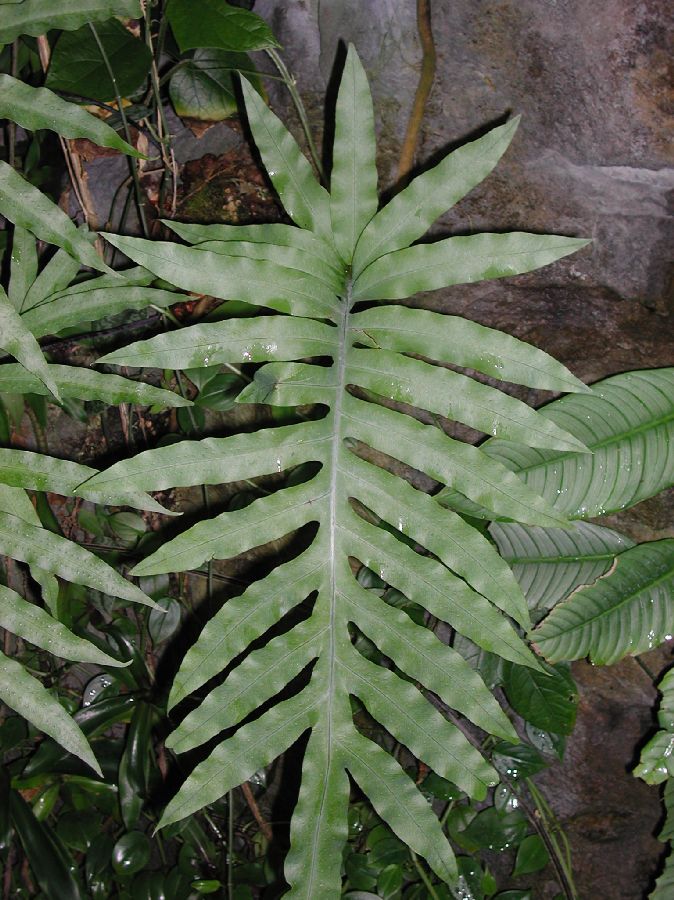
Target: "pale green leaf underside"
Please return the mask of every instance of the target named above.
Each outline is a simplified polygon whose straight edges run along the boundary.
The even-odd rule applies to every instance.
[[[121,505],[163,513],[167,512],[163,507],[142,491],[136,491],[127,485],[120,485],[113,491],[105,489],[89,490],[87,482],[98,470],[74,462],[55,458],[25,450],[0,448],[0,482],[9,486],[26,489],[52,492],[67,497],[75,495],[98,504]]]
[[[39,681],[27,672],[19,662],[0,653],[0,698],[10,707],[30,722],[41,731],[50,736],[68,751],[83,760],[101,776],[101,770],[87,741],[80,729],[54,696],[47,691]]]
[[[11,266],[9,284],[7,291],[9,300],[17,311],[21,311],[25,303],[26,296],[37,275],[38,263],[37,243],[35,237],[28,231],[20,226],[14,226],[11,243]]]
[[[674,484],[674,368],[636,371],[611,377],[594,385],[589,394],[562,397],[539,410],[540,414],[579,439],[592,451],[592,455],[564,454],[529,448],[506,441],[491,439],[481,446],[483,451],[515,472],[524,482],[548,501],[557,512],[572,519],[584,519],[612,513],[631,506],[658,493]],[[443,503],[468,514],[489,517],[489,513],[467,504],[453,492],[444,492],[437,498]]]
[[[348,51],[336,104],[332,170],[330,181],[330,206],[331,222],[337,249],[344,260],[350,264],[361,232],[376,211],[378,205],[377,186],[376,151],[372,100],[366,76],[354,48],[350,46]]]
[[[43,384],[47,391],[59,399],[59,391],[45,358],[35,338],[28,329],[20,316],[5,294],[4,290],[0,285],[0,348],[13,356],[21,365],[26,370],[31,373]]]
[[[20,312],[24,314],[35,306],[40,304],[49,296],[66,288],[75,277],[80,267],[80,263],[64,250],[59,248],[32,282],[20,306]]]
[[[236,300],[298,316],[319,316],[334,319],[337,313],[337,296],[325,284],[310,274],[264,259],[257,259],[240,256],[230,257],[214,252],[167,242],[145,241],[139,239],[105,234],[106,239],[130,258],[162,278],[185,290],[231,300]]]
[[[396,306],[385,306],[371,309],[351,315],[350,326],[356,340],[364,345],[419,355],[442,362],[447,362],[480,372],[491,377],[540,389],[561,392],[589,392],[588,388],[559,362],[544,352],[509,335],[456,316],[449,316],[425,310]]]
[[[60,622],[42,609],[27,601],[10,588],[0,585],[0,627],[61,658],[98,665],[118,667],[126,665],[103,652],[90,642],[75,635]]]
[[[13,487],[0,483],[0,511],[16,516],[28,524],[40,528],[41,524],[39,517],[27,493],[22,489]],[[58,580],[54,575],[34,564],[30,566],[31,575],[37,583],[41,586],[45,602],[52,613],[57,607],[59,588]]]
[[[155,606],[154,602],[139,589],[120,575],[102,560],[78,545],[9,513],[0,513],[0,552],[49,573],[54,574],[74,583],[81,584],[110,595],[132,602]]]
[[[354,276],[358,276],[367,265],[382,255],[408,246],[423,236],[437,218],[451,207],[489,174],[507,148],[519,124],[518,116],[479,139],[461,147],[448,155],[436,166],[418,176],[402,191],[394,196],[368,224],[362,234],[353,261]]]
[[[354,297],[355,301],[401,299],[419,292],[432,290],[456,284],[467,283],[518,275],[549,264],[580,249],[587,244],[587,240],[548,235],[513,233],[489,233],[449,238],[434,243],[420,244],[382,256],[363,270],[354,282]]]
[[[67,215],[42,192],[27,181],[7,163],[0,161],[0,213],[13,223],[28,230],[40,239],[62,248],[84,265],[106,273],[111,271],[103,262],[90,243]],[[24,5],[30,0],[24,0]]]
[[[607,572],[616,556],[635,544],[630,539],[610,529],[585,522],[575,522],[572,530],[534,527],[511,523],[492,523],[489,530],[497,545],[501,556],[511,569],[527,599],[530,610],[535,611],[537,619],[581,585],[591,584]]]
[[[593,663],[601,665],[613,664],[627,655],[637,655],[655,647],[670,637],[674,629],[674,538],[637,545],[621,553],[611,571],[592,585],[580,588],[564,602],[558,605],[534,632],[533,636],[540,651],[551,662],[589,657]]]
[[[7,74],[0,74],[0,118],[10,119],[28,130],[49,129],[68,139],[85,138],[100,146],[112,148],[133,156],[143,156],[119,137],[111,127],[82,108],[73,103],[66,102],[48,88],[34,88]]]
[[[84,368],[49,364],[47,370],[62,398],[70,397],[91,401],[96,400],[115,405],[122,403],[132,403],[142,405],[154,405],[166,407],[184,407],[191,406],[192,402],[171,391],[162,389],[113,374],[105,374]],[[0,365],[0,392],[44,394],[49,393],[40,380],[17,364]]]
[[[272,182],[287,213],[296,224],[319,235],[330,235],[330,196],[317,180],[309,163],[300,150],[295,140],[282,123],[266,105],[255,89],[246,79],[242,77],[241,86],[245,101],[249,123],[258,150]]]
[[[528,609],[516,581],[484,536],[403,479],[404,464],[515,520],[532,525],[566,527],[566,520],[508,469],[473,446],[449,438],[436,418],[444,415],[483,429],[561,452],[582,450],[577,437],[497,390],[405,353],[463,366],[544,389],[582,391],[583,387],[562,365],[510,338],[452,317],[393,307],[353,312],[356,301],[396,299],[444,285],[525,272],[569,254],[585,242],[540,235],[477,235],[404,249],[412,205],[435,191],[436,173],[398,203],[407,218],[398,230],[376,209],[373,128],[365,75],[351,48],[338,97],[332,196],[319,185],[296,143],[255,92],[243,83],[250,126],[272,181],[291,218],[306,231],[286,226],[171,226],[194,247],[110,236],[110,241],[140,265],[182,289],[260,306],[264,315],[188,327],[112,352],[101,361],[125,366],[191,368],[237,363],[264,363],[238,400],[297,406],[320,403],[326,408],[323,417],[293,425],[150,450],[90,478],[88,490],[157,490],[179,485],[218,484],[288,471],[303,463],[317,463],[305,482],[283,486],[241,508],[203,519],[168,541],[134,569],[135,576],[180,571],[245,552],[308,526],[309,547],[222,606],[183,661],[170,695],[171,707],[208,682],[300,604],[313,605],[304,622],[252,650],[183,722],[168,742],[178,751],[199,746],[227,727],[237,729],[195,768],[166,809],[162,825],[186,817],[246,779],[310,730],[286,873],[293,898],[337,898],[340,892],[340,850],[345,839],[349,773],[392,829],[444,879],[456,879],[456,861],[431,808],[391,756],[356,730],[348,695],[358,697],[373,716],[418,757],[473,796],[484,797],[497,774],[427,698],[426,690],[491,734],[513,739],[512,725],[478,675],[431,631],[358,584],[353,572],[359,563],[483,648],[523,666],[539,666],[508,618],[528,626]],[[462,180],[448,164],[449,194],[455,199],[496,162],[513,132],[509,125],[461,157],[471,169]],[[352,644],[353,628],[365,634],[415,685],[365,660]],[[346,265],[362,239],[365,257],[383,252],[352,281]],[[273,706],[273,701],[296,675],[304,679],[296,694]],[[406,402],[409,415],[385,405],[390,399]],[[248,718],[266,700],[272,704],[259,718]]]
[[[90,289],[82,289],[87,282],[56,294],[23,313],[22,319],[36,337],[52,334],[56,334],[66,328],[80,327],[90,322],[128,310],[137,310],[152,306],[164,309],[180,301],[180,295],[172,292],[135,285],[126,286],[120,278],[115,278],[115,284],[99,284],[112,279],[105,277],[89,281]]]
[[[74,30],[90,21],[100,21],[115,16],[126,16],[134,18],[141,16],[141,9],[138,0],[23,0],[23,2],[3,5],[2,19],[0,23],[0,44],[8,44],[21,35],[39,36],[52,29]]]

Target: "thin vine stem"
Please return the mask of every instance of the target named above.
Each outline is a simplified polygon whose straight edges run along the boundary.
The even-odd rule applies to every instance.
[[[132,146],[132,139],[128,121],[114,71],[102,42],[93,23],[89,22],[88,24],[96,43],[103,62],[111,80],[127,143]],[[149,231],[146,217],[137,165],[135,161],[129,157],[129,164],[134,186],[140,222],[144,237],[149,237]]]
[[[267,48],[265,52],[274,64],[288,90],[299,117],[311,157],[321,182],[325,185],[326,177],[317,148],[314,142],[305,107],[297,88],[295,79],[291,74],[279,53],[273,48]]]

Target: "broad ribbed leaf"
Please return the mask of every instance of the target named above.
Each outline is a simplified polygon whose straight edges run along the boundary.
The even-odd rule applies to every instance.
[[[117,491],[103,490],[90,490],[86,483],[98,470],[70,461],[58,459],[34,452],[16,449],[0,449],[0,482],[15,487],[27,489],[53,492],[67,497],[76,495],[95,503],[113,505],[127,505],[141,509],[147,509],[165,514],[166,510],[149,496],[140,491],[135,491],[127,485],[119,485]]]
[[[103,652],[88,641],[75,635],[60,622],[39,607],[27,601],[10,588],[0,585],[0,627],[57,656],[74,661],[91,663],[96,665],[118,667],[126,665]]]
[[[406,188],[391,199],[366,227],[359,239],[353,261],[353,270],[356,277],[371,262],[383,255],[408,246],[421,237],[439,216],[449,209],[491,172],[510,143],[519,124],[518,116],[479,139],[461,147],[444,158],[439,164],[415,178]]]
[[[613,664],[627,655],[638,655],[669,639],[674,631],[674,538],[637,545],[621,553],[611,571],[592,585],[581,588],[554,609],[533,634],[540,652],[551,662],[589,657],[594,664],[604,665]]]
[[[66,138],[85,138],[100,146],[113,148],[127,154],[138,157],[142,155],[118,136],[110,126],[75,104],[65,101],[52,91],[46,88],[34,88],[9,75],[0,74],[0,118],[10,119],[29,130],[47,129],[52,130]]]
[[[74,30],[90,21],[101,21],[117,15],[137,18],[142,15],[139,0],[23,0],[19,3],[4,4],[0,26],[0,44],[7,44],[21,35],[39,36],[52,29]]]
[[[43,528],[31,525],[15,515],[0,512],[0,551],[6,555],[61,577],[74,583],[81,584],[122,599],[155,607],[155,603],[137,587],[125,579],[103,561],[83,548]]]
[[[428,692],[487,732],[514,741],[513,727],[477,672],[429,629],[357,582],[353,572],[364,565],[411,602],[481,647],[533,672],[540,668],[510,619],[528,627],[527,603],[512,574],[485,537],[403,478],[409,466],[518,522],[564,528],[567,521],[516,476],[478,448],[450,438],[440,427],[437,414],[576,453],[578,441],[511,398],[442,367],[403,356],[413,352],[438,361],[485,369],[548,389],[583,388],[561,365],[514,340],[446,316],[393,307],[352,313],[355,298],[381,299],[461,280],[522,272],[571,251],[580,241],[542,236],[490,236],[465,239],[458,258],[435,245],[443,260],[429,269],[421,248],[393,253],[364,270],[355,287],[338,249],[348,259],[359,234],[375,211],[372,127],[364,75],[351,49],[338,102],[332,200],[319,185],[293,140],[256,94],[244,85],[252,131],[274,184],[291,217],[307,231],[285,226],[172,226],[192,247],[115,237],[112,242],[149,271],[182,287],[275,309],[286,314],[253,316],[183,328],[108,354],[102,361],[119,365],[192,368],[231,363],[263,363],[238,400],[291,406],[322,405],[307,422],[150,450],[92,477],[87,490],[150,490],[276,476],[249,505],[203,518],[165,542],[132,571],[140,576],[187,570],[217,559],[227,559],[300,531],[306,547],[222,606],[185,657],[170,694],[172,707],[234,663],[226,680],[189,714],[168,742],[177,752],[195,748],[229,728],[234,732],[197,766],[165,810],[162,825],[184,818],[222,795],[309,732],[286,872],[293,898],[338,898],[350,774],[395,833],[425,858],[441,879],[456,879],[456,861],[433,811],[395,759],[357,730],[351,710],[351,696],[417,757],[474,797],[484,798],[498,775],[430,700]],[[397,667],[389,669],[368,662],[353,643],[359,632]],[[397,262],[408,251],[418,271],[405,276]],[[304,482],[284,477],[303,463]],[[404,402],[407,413],[386,406],[391,399]],[[400,343],[385,344],[401,322]],[[374,287],[383,278],[393,285],[389,293]],[[491,257],[478,258],[486,241]],[[335,235],[328,236],[331,208]]]
[[[101,771],[88,743],[81,731],[56,698],[47,691],[38,680],[28,673],[20,663],[0,653],[0,698],[10,707],[29,721],[40,730],[54,738],[64,748],[84,761],[100,775]]]
[[[375,213],[378,205],[377,186],[376,152],[372,101],[366,76],[352,44],[348,50],[336,103],[332,170],[330,181],[330,199],[331,219],[336,247],[346,263],[351,263],[354,250],[363,229]]]
[[[84,235],[64,212],[43,193],[27,181],[7,163],[0,161],[0,214],[15,224],[26,229],[42,240],[46,241],[64,249],[83,264],[100,271],[107,272],[111,271],[105,264]],[[24,0],[23,6],[38,0]]]
[[[158,388],[148,384],[111,374],[103,374],[93,370],[78,367],[49,364],[47,370],[61,397],[70,397],[86,400],[98,400],[109,404],[132,403],[143,405],[154,405],[168,407],[184,407],[191,406],[192,402],[171,391]],[[48,393],[47,389],[35,376],[16,364],[0,365],[0,392],[43,394]]]
[[[492,523],[489,530],[497,545],[501,555],[511,569],[527,599],[530,611],[535,612],[536,620],[581,585],[591,584],[607,572],[616,556],[634,545],[633,540],[610,529],[585,522],[575,522],[573,529],[541,528],[516,524]]]
[[[59,400],[59,391],[45,358],[35,338],[28,329],[20,316],[9,300],[3,288],[0,285],[0,347],[15,358],[26,370],[34,375],[45,386],[46,390]]]
[[[586,395],[562,397],[539,410],[542,415],[579,439],[592,451],[592,455],[562,454],[529,448],[502,440],[489,440],[481,447],[484,452],[518,474],[525,483],[542,496],[561,514],[573,519],[591,518],[625,509],[674,485],[674,367],[631,372],[611,377],[594,385]],[[451,492],[444,492],[437,496],[440,502],[467,514],[489,518],[489,513],[464,502],[461,497]]]

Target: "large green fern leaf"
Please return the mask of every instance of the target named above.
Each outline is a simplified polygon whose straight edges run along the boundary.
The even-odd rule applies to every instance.
[[[518,583],[489,540],[411,484],[416,469],[509,518],[535,526],[566,528],[566,520],[502,464],[470,445],[450,438],[438,425],[440,415],[560,453],[586,451],[574,437],[512,398],[445,368],[453,362],[544,389],[586,390],[560,363],[512,338],[448,316],[390,306],[363,307],[362,301],[398,298],[446,284],[514,275],[551,262],[583,246],[584,240],[527,234],[479,235],[406,248],[438,216],[437,191],[450,206],[496,164],[515,128],[507,125],[422,177],[423,181],[377,213],[372,107],[364,71],[350,48],[337,101],[335,158],[330,194],[318,184],[295,142],[254,91],[243,85],[251,129],[271,180],[297,226],[171,226],[194,246],[110,236],[108,240],[142,266],[179,287],[262,307],[258,316],[193,326],[131,345],[102,358],[107,364],[183,368],[228,363],[264,363],[238,401],[297,406],[322,403],[329,411],[318,420],[150,450],[92,477],[87,489],[114,493],[236,481],[290,470],[302,463],[314,463],[313,474],[261,497],[245,508],[204,519],[166,543],[134,569],[136,575],[185,570],[241,553],[310,525],[314,535],[306,548],[221,607],[185,658],[170,695],[171,707],[213,678],[303,601],[314,600],[308,619],[252,650],[185,720],[167,742],[178,751],[190,750],[235,725],[238,729],[195,768],[163,815],[164,826],[190,814],[234,788],[308,732],[302,786],[291,828],[292,845],[285,868],[293,898],[338,897],[350,776],[396,833],[446,881],[457,878],[454,856],[430,807],[392,756],[356,730],[349,698],[354,695],[401,744],[472,796],[482,798],[499,777],[463,734],[425,697],[424,689],[486,731],[513,740],[513,727],[488,689],[460,655],[406,615],[358,584],[353,567],[362,564],[478,645],[520,665],[538,667],[512,621],[527,629],[528,611]],[[364,659],[351,641],[354,629],[366,634],[409,680]],[[260,716],[256,711],[293,682],[295,688]]]

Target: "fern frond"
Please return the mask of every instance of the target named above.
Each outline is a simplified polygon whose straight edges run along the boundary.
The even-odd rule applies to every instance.
[[[377,213],[373,117],[365,73],[351,47],[339,92],[330,194],[320,186],[294,140],[256,94],[243,84],[251,130],[271,179],[296,227],[170,225],[190,246],[110,236],[109,241],[140,265],[177,286],[275,310],[261,315],[184,328],[110,353],[101,361],[125,366],[190,367],[262,362],[238,401],[295,406],[320,403],[328,409],[323,418],[231,437],[185,442],[140,454],[90,478],[86,489],[114,492],[227,482],[288,471],[305,462],[315,463],[301,484],[287,483],[243,508],[202,520],[169,541],[134,569],[136,575],[180,571],[234,555],[312,525],[309,547],[221,607],[187,654],[171,691],[170,706],[201,687],[305,600],[314,600],[309,616],[256,648],[185,718],[168,742],[177,752],[195,748],[225,729],[236,729],[194,770],[166,810],[161,824],[177,821],[218,798],[309,732],[304,759],[303,782],[291,828],[292,843],[286,870],[293,898],[337,897],[340,892],[340,850],[345,840],[350,775],[385,820],[444,880],[456,879],[456,860],[430,807],[394,758],[358,731],[350,708],[353,697],[417,756],[472,796],[483,798],[499,776],[429,698],[428,693],[482,730],[513,740],[512,726],[489,690],[464,659],[431,631],[358,584],[353,570],[363,564],[460,635],[514,663],[534,669],[539,665],[512,622],[528,628],[528,608],[518,584],[490,543],[459,516],[411,485],[414,469],[513,520],[534,526],[566,528],[567,520],[504,465],[477,447],[452,439],[440,428],[439,415],[558,454],[587,454],[584,444],[562,427],[505,394],[443,367],[449,362],[538,388],[581,392],[586,388],[558,362],[508,336],[450,316],[393,306],[363,309],[361,301],[399,299],[420,290],[528,271],[571,253],[585,242],[541,235],[477,235],[403,249],[496,164],[517,126],[511,122],[451,156]],[[391,669],[366,661],[353,644],[354,629],[367,636],[391,661]]]

